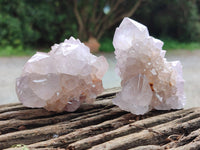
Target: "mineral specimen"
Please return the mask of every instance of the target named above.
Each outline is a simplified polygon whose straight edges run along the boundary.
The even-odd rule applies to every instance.
[[[104,74],[108,68],[108,64],[106,60],[103,56],[97,57],[91,54],[89,48],[79,41],[72,37],[68,40],[65,40],[63,43],[57,44],[51,47],[53,49],[48,53],[38,52],[28,60],[23,69],[21,77],[17,78],[16,85],[16,91],[19,99],[25,106],[32,107],[43,107],[50,111],[55,111],[59,112],[63,111],[67,111],[71,112],[76,110],[83,102],[89,103],[93,102],[97,95],[103,91],[102,80],[101,80]]]
[[[149,35],[147,27],[135,21],[128,18],[124,18],[124,19],[118,28],[116,29],[113,41],[114,48],[117,61],[117,69],[118,73],[122,80],[121,82],[122,90],[113,100],[113,103],[117,105],[122,109],[130,112],[134,114],[143,114],[153,109],[161,110],[178,109],[182,108],[185,102],[184,89],[184,81],[182,75],[182,66],[179,61],[169,62],[164,57],[166,51],[162,50],[163,42],[150,36]]]

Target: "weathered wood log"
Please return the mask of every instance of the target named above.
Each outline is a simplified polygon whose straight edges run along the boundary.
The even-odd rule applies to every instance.
[[[0,149],[7,149],[12,150],[22,149],[18,147],[24,147],[28,149],[42,149],[55,150],[59,149],[78,150],[90,149],[93,150],[101,150],[106,149],[110,150],[117,149],[124,150],[122,149],[139,150],[161,150],[165,149],[184,150],[200,149],[200,108],[194,108],[183,110],[159,111],[154,110],[144,115],[137,116],[119,109],[118,107],[112,104],[111,100],[120,89],[116,88],[114,89],[106,90],[104,93],[98,96],[96,102],[93,104],[84,104],[75,112],[71,113],[63,112],[61,113],[49,112],[43,109],[33,109],[25,107],[19,103],[3,105],[0,106]]]

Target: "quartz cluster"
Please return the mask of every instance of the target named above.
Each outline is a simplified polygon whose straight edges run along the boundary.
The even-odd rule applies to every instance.
[[[162,50],[163,42],[150,36],[147,27],[129,18],[124,18],[122,22],[115,32],[113,43],[115,49],[115,53],[117,61],[117,68],[118,73],[122,80],[121,82],[122,90],[113,100],[113,103],[117,105],[122,109],[130,112],[134,114],[143,114],[153,109],[161,110],[178,109],[182,108],[185,102],[184,89],[184,81],[182,75],[182,64],[178,61],[168,62],[164,57],[166,51]]]
[[[19,99],[25,106],[30,107],[34,107],[38,108],[43,107],[50,111],[58,111],[56,112],[66,111],[70,112],[74,111],[84,102],[88,103],[92,103],[98,94],[100,94],[103,90],[102,82],[102,78],[108,68],[108,64],[106,60],[103,56],[97,57],[91,54],[89,48],[79,41],[71,37],[68,41],[67,39],[62,43],[53,45],[51,48],[52,50],[48,53],[38,52],[30,58],[24,67],[21,77],[17,78],[16,83],[16,91]]]

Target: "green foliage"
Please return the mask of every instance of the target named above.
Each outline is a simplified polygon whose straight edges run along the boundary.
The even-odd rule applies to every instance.
[[[0,36],[0,44],[3,45],[11,45],[16,46],[28,44],[30,43],[30,44],[34,41],[38,39],[38,36],[37,31],[36,33],[31,25],[31,19],[29,15],[29,11],[30,9],[29,5],[25,5],[25,1],[24,0],[18,1],[14,1],[11,3],[7,0],[1,0],[0,3],[0,31],[1,29]]]
[[[100,41],[100,45],[101,43],[100,47],[100,51],[107,52],[113,52],[114,50],[113,44],[112,43],[112,39],[107,37],[104,38],[103,37]]]
[[[83,41],[87,41],[90,37],[93,37],[97,39],[97,40],[101,39],[103,35],[115,25],[119,22],[125,17],[130,17],[137,9],[141,2],[141,0],[134,0],[130,1],[126,0],[79,0],[74,0],[72,1],[72,5],[74,12],[74,17],[76,17],[78,25],[79,25],[79,39]]]
[[[134,19],[135,19],[145,24],[149,28],[151,36],[152,35],[161,36],[165,36],[174,38],[180,41],[200,41],[200,19],[199,21],[200,12],[198,12],[198,7],[200,4],[197,3],[197,1],[189,0],[172,0],[168,1],[162,0],[147,0],[149,1],[145,1],[138,11],[136,13],[134,17]]]
[[[73,9],[74,9],[72,1],[60,0],[18,0],[13,1],[7,0],[0,0],[0,56],[6,56],[15,55],[19,56],[32,54],[35,48],[36,49],[44,47],[49,47],[54,43],[58,43],[71,36],[77,37],[79,28]],[[149,29],[151,35],[158,37],[169,37],[177,40],[164,39],[166,42],[164,48],[169,49],[199,49],[200,33],[200,22],[199,18],[200,14],[200,2],[193,0],[172,0],[168,1],[160,0],[149,0],[147,1],[143,1],[132,18],[146,25]],[[94,1],[88,0],[77,0],[79,10],[86,27],[87,33],[94,36],[95,28],[98,24],[102,27],[107,28],[109,23],[113,24],[113,18],[107,20],[103,22],[99,18],[99,11],[103,9],[106,5],[115,4],[108,0],[99,1],[98,6],[94,7]],[[113,51],[112,40],[108,37],[112,37],[117,24],[110,28],[108,32],[104,34],[104,38],[100,39],[101,46],[99,50],[108,52]],[[121,11],[126,9],[134,5],[136,1],[125,1],[119,10]],[[114,15],[123,13],[117,11],[112,15]],[[101,28],[95,31],[99,33]],[[106,15],[100,13],[102,15],[106,16]]]
[[[53,43],[58,42],[66,38],[68,38],[72,35],[77,35],[77,28],[75,20],[70,12],[72,8],[63,8],[63,6],[68,6],[64,3],[69,3],[63,0],[50,0],[46,1],[34,0],[33,1],[27,0],[14,1],[10,2],[10,0],[0,0],[0,45],[5,46],[10,45],[15,47],[18,46],[23,46],[42,47],[46,46],[50,47]]]
[[[21,35],[22,29],[21,31],[20,24],[21,24],[19,20],[6,14],[4,16],[1,14],[0,13],[0,18],[1,22],[0,27],[1,31],[0,32],[0,44],[5,45],[9,45],[7,44],[14,45],[21,45],[22,43],[21,39],[22,39]]]

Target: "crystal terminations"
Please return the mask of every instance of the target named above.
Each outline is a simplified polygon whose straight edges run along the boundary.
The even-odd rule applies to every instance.
[[[71,112],[76,110],[83,102],[89,103],[93,102],[97,95],[103,91],[102,80],[101,80],[108,68],[108,64],[106,60],[103,56],[97,57],[91,54],[89,48],[79,41],[72,37],[68,40],[65,40],[63,43],[57,44],[51,47],[53,49],[48,53],[44,53],[38,52],[28,60],[23,69],[21,77],[17,78],[16,85],[16,91],[19,99],[25,106],[30,107],[36,107],[38,108],[43,107],[50,111],[55,111],[59,112],[63,111],[67,111]]]
[[[117,105],[122,109],[130,112],[134,114],[144,114],[152,109],[163,110],[175,109],[179,109],[183,108],[185,102],[184,89],[184,81],[182,75],[182,64],[178,61],[168,62],[164,57],[166,51],[162,50],[163,42],[150,36],[149,35],[147,27],[135,21],[128,18],[124,18],[124,19],[118,28],[116,29],[113,41],[114,48],[117,61],[117,70],[122,80],[121,85],[123,90],[113,99],[113,103]]]

